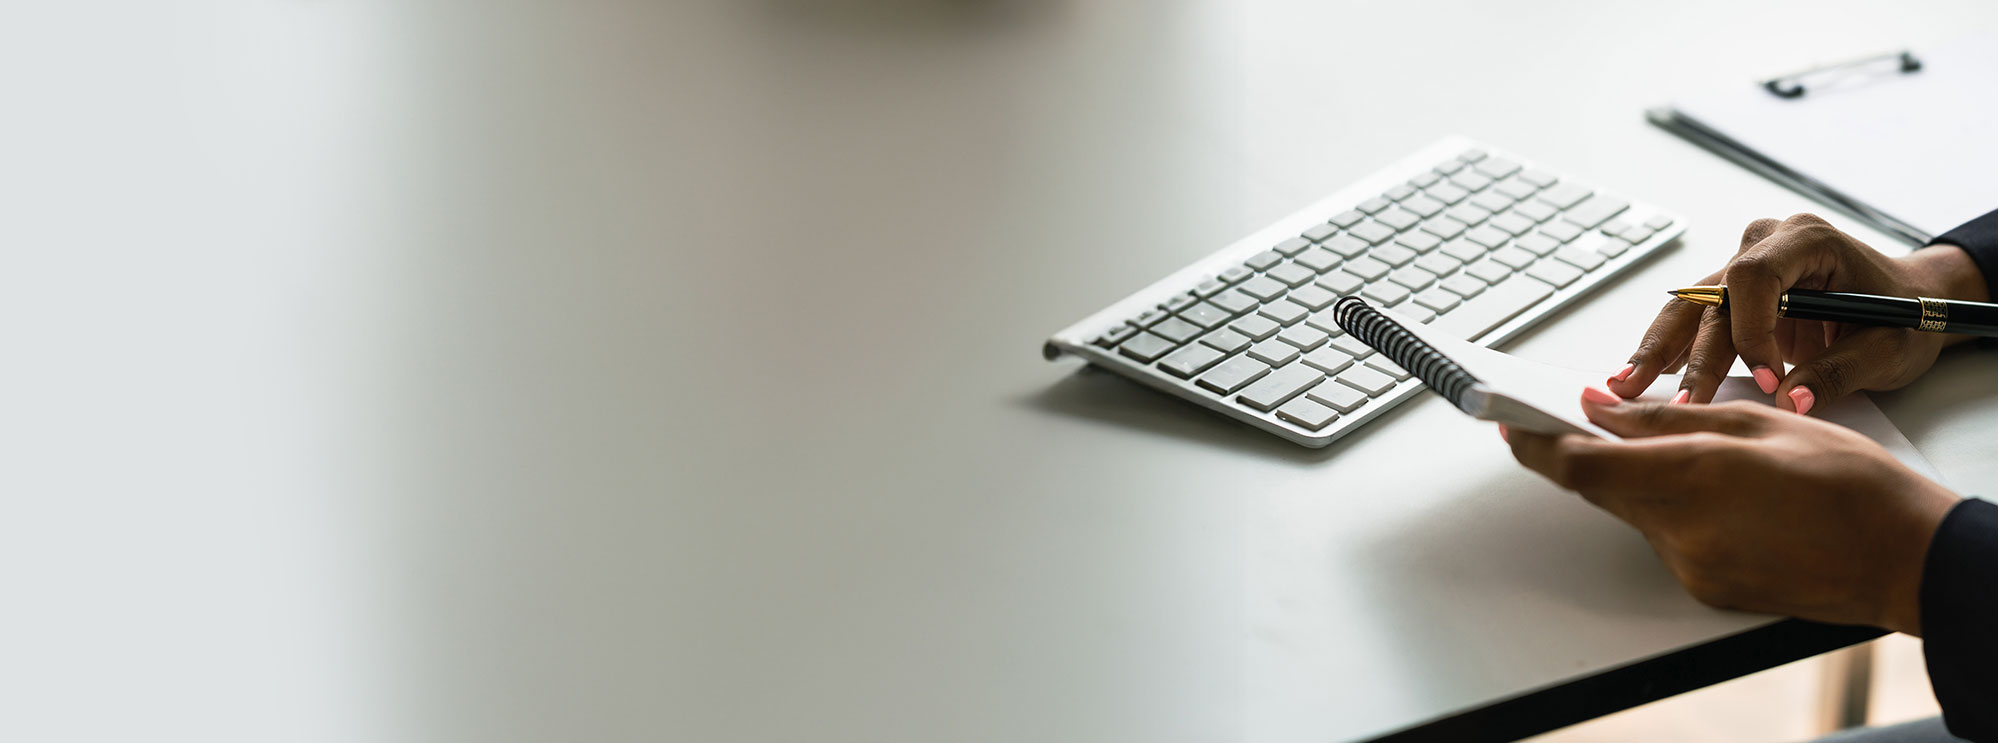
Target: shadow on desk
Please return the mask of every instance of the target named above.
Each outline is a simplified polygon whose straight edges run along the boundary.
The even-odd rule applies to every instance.
[[[1391,424],[1434,395],[1424,394],[1391,409],[1358,430],[1319,450],[1303,447],[1178,398],[1148,388],[1096,366],[1084,366],[1038,392],[1020,398],[1020,402],[1029,408],[1137,431],[1194,441],[1264,458],[1303,464],[1317,464],[1333,458],[1369,431]]]

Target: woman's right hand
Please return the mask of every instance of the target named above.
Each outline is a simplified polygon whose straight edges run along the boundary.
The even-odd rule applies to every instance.
[[[1980,270],[1960,248],[1935,245],[1899,259],[1887,257],[1809,213],[1783,220],[1763,219],[1751,223],[1743,234],[1737,255],[1721,270],[1696,283],[1726,285],[1730,312],[1675,299],[1669,302],[1647,330],[1629,365],[1607,382],[1611,390],[1626,398],[1639,396],[1660,374],[1686,367],[1676,402],[1710,402],[1738,354],[1765,393],[1775,393],[1778,406],[1801,413],[1856,391],[1893,389],[1906,385],[1928,370],[1944,345],[1964,338],[1904,329],[1778,318],[1778,295],[1791,288],[1988,301]]]

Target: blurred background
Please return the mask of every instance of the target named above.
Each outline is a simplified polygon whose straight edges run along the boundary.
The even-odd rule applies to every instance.
[[[1106,426],[1042,391],[1072,370],[1046,366],[1035,351],[1045,334],[1445,134],[1462,133],[1528,153],[1698,218],[1693,235],[1629,284],[1705,274],[1749,220],[1812,206],[1646,127],[1640,112],[1682,94],[1859,54],[1935,43],[1998,25],[1986,2],[1300,2],[1293,0],[405,0],[69,0],[1,8],[0,335],[7,343],[0,523],[0,737],[16,740],[309,741],[1235,739],[1242,729],[1236,680],[1173,674],[1234,650],[1179,641],[1236,609],[1169,605],[1159,596],[1225,593],[1244,570],[1240,505],[1138,492],[1057,501],[1059,483],[1019,481],[1016,466],[1050,474],[1093,466],[1091,453],[1035,449],[1021,432]],[[1818,658],[1557,733],[1548,740],[1789,740],[1816,734],[1824,673]],[[1916,641],[1895,638],[1876,655],[1874,720],[1933,715]],[[1656,299],[1626,290],[1592,303],[1633,339]],[[1050,685],[1027,653],[1067,657],[1071,682],[1102,689],[1087,700]],[[1151,729],[1120,720],[1199,698],[1216,702]],[[1138,423],[1209,426],[1161,399]],[[1597,364],[1574,345],[1536,337],[1542,359]],[[1088,547],[1108,537],[1155,548],[1106,559]]]

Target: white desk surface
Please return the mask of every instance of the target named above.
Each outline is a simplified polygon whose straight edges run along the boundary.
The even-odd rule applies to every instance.
[[[1814,208],[1804,200],[1642,123],[1641,110],[1686,91],[1995,26],[1985,3],[1553,4],[1079,0],[456,3],[211,0],[191,3],[41,3],[0,26],[0,71],[10,95],[0,305],[10,348],[0,579],[10,597],[0,641],[1,738],[42,740],[1335,741],[1373,734],[1769,621],[1702,608],[1680,593],[1635,533],[1514,466],[1491,429],[1423,397],[1323,452],[1301,449],[1112,377],[1040,360],[1047,333],[1440,135],[1463,132],[1688,215],[1684,243],[1508,348],[1565,365],[1616,367],[1668,288],[1718,266],[1746,221]],[[1954,485],[1998,493],[1998,378],[1992,354],[1951,354],[1925,383],[1878,399]]]

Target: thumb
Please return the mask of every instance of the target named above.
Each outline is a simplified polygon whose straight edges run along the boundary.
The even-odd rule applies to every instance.
[[[1590,388],[1582,395],[1582,409],[1590,421],[1620,436],[1632,438],[1700,432],[1714,432],[1737,436],[1750,436],[1762,430],[1766,406],[1743,402],[1734,402],[1711,405],[1670,404],[1662,402],[1623,401],[1615,396]]]
[[[1912,362],[1906,338],[1912,331],[1894,328],[1869,327],[1850,330],[1826,347],[1824,351],[1796,365],[1781,381],[1776,390],[1775,404],[1784,409],[1803,414],[1857,391],[1869,389],[1886,389],[1899,386],[1903,370]]]

